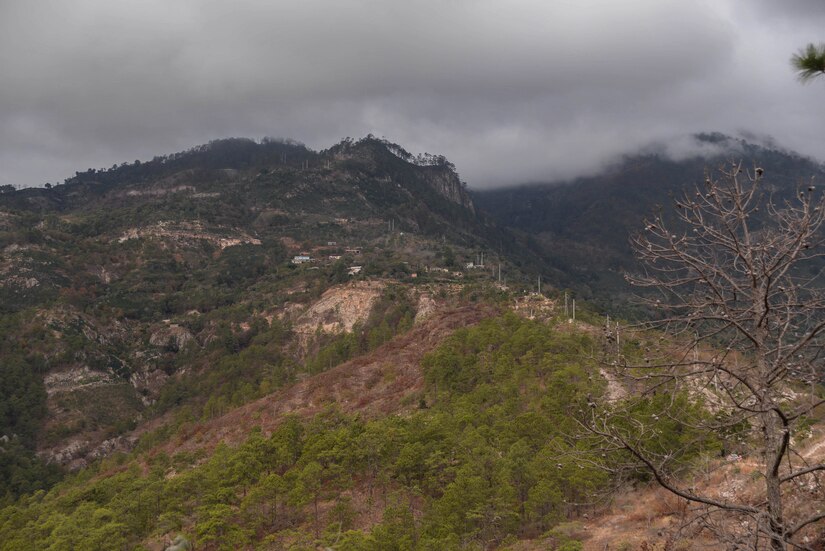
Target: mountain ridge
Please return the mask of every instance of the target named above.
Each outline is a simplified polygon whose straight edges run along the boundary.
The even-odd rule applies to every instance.
[[[792,198],[799,186],[825,181],[825,167],[813,160],[778,148],[768,148],[717,133],[698,134],[698,142],[724,146],[713,156],[693,156],[676,161],[661,152],[649,152],[624,157],[603,174],[568,181],[507,187],[491,190],[472,190],[472,196],[478,207],[489,214],[498,224],[535,241],[537,254],[547,261],[545,265],[557,286],[572,288],[583,298],[594,301],[606,311],[630,313],[626,305],[632,298],[631,288],[624,282],[624,273],[635,269],[635,260],[629,244],[629,236],[643,227],[645,218],[661,213],[669,217],[677,197],[703,183],[706,177],[719,176],[719,170],[741,165],[745,177],[757,167],[763,168],[762,186],[780,202]]]
[[[156,159],[77,173],[62,185],[0,193],[0,314],[3,319],[0,355],[21,359],[16,383],[28,391],[0,428],[0,435],[23,434],[28,447],[59,463],[77,467],[128,444],[122,437],[160,411],[190,403],[220,411],[280,386],[301,374],[373,348],[407,326],[418,312],[416,289],[430,284],[447,288],[458,278],[479,279],[463,265],[486,248],[488,260],[506,261],[489,249],[513,239],[477,212],[453,165],[439,155],[414,157],[388,142],[371,137],[345,141],[318,153],[294,142],[230,139]],[[338,313],[308,314],[325,291],[348,281],[362,282],[389,281],[372,291],[356,326],[321,319]],[[270,374],[248,369],[229,385],[213,366],[233,366],[231,358],[257,340],[269,351]],[[212,382],[198,392],[185,384],[195,376]],[[351,333],[359,342],[337,342],[340,333]]]

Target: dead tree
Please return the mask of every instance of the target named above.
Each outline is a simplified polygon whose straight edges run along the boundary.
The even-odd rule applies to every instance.
[[[808,549],[812,532],[825,517],[821,485],[825,466],[800,454],[796,439],[804,419],[822,404],[823,344],[825,337],[825,297],[823,273],[825,203],[812,184],[800,187],[793,199],[775,200],[763,177],[762,168],[744,172],[740,163],[723,168],[701,185],[677,199],[674,217],[656,216],[631,240],[644,271],[628,280],[650,291],[645,300],[656,313],[656,321],[644,324],[659,344],[640,345],[640,360],[616,356],[611,362],[622,375],[637,380],[645,393],[682,391],[706,404],[712,414],[701,419],[693,429],[721,435],[738,429],[745,447],[758,452],[760,496],[751,499],[696,489],[696,484],[682,483],[669,471],[682,450],[651,449],[643,444],[652,429],[626,417],[617,424],[621,407],[594,407],[586,423],[589,430],[650,474],[662,487],[694,504],[705,527],[712,527],[730,549]],[[661,414],[678,417],[681,413],[675,409]],[[803,491],[818,497],[796,497]]]

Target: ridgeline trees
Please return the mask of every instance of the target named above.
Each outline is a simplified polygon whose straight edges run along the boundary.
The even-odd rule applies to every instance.
[[[595,408],[588,428],[641,465],[663,487],[699,507],[701,524],[714,530],[731,549],[774,549],[803,548],[807,529],[825,518],[825,509],[808,492],[821,498],[824,466],[801,453],[798,443],[809,413],[822,404],[823,338],[825,331],[825,293],[823,289],[823,222],[825,218],[824,196],[811,185],[800,186],[793,200],[776,201],[760,167],[746,172],[736,163],[677,200],[675,217],[656,216],[632,242],[645,270],[631,282],[657,292],[647,302],[660,313],[660,319],[645,326],[670,335],[643,344],[639,357],[614,356],[618,370],[645,387],[641,400],[659,394],[673,397],[658,416],[675,420],[719,438],[734,435],[743,450],[750,450],[761,465],[762,492],[757,498],[700,491],[671,477],[671,464],[681,457],[682,441],[649,446],[651,430],[641,419],[626,423],[622,408]],[[678,397],[680,391],[705,402],[712,415],[697,415]],[[804,490],[806,499],[796,497]]]

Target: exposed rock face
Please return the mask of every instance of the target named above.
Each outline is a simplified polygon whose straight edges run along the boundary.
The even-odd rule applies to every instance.
[[[336,286],[329,289],[315,302],[305,309],[296,304],[287,304],[277,317],[291,321],[295,339],[294,343],[299,356],[304,356],[318,332],[335,335],[351,331],[356,323],[367,321],[375,303],[386,285],[379,281],[361,281]]]
[[[141,228],[132,228],[123,233],[117,240],[120,244],[133,239],[152,238],[177,242],[190,242],[194,240],[205,240],[223,249],[229,247],[244,244],[261,245],[261,241],[239,230],[226,229],[226,234],[218,234],[206,230],[197,222],[182,223],[160,222],[155,225]]]
[[[132,386],[140,392],[139,397],[144,406],[150,406],[153,402],[153,398],[158,394],[169,377],[162,369],[151,369],[146,366],[142,366],[129,376],[129,381]]]
[[[2,254],[0,254],[0,287],[7,287],[23,289],[31,289],[40,285],[40,281],[34,275],[29,254],[33,247],[26,245],[21,245],[14,243],[2,248]]]
[[[294,329],[297,335],[302,335],[308,338],[320,328],[323,332],[334,334],[351,331],[356,323],[366,321],[375,302],[379,297],[385,286],[383,282],[365,281],[336,286],[327,290],[318,301],[313,304],[295,320]]]
[[[414,321],[415,324],[419,324],[429,318],[432,314],[436,312],[437,302],[428,294],[425,293],[420,295],[416,307],[416,313]]]
[[[26,289],[31,289],[38,286],[40,283],[37,278],[31,277],[10,276],[4,279],[2,285],[10,287],[16,287]]]
[[[182,185],[178,186],[156,189],[129,190],[125,192],[127,196],[161,196],[175,193],[188,192],[195,192],[195,187],[188,185]]]
[[[104,266],[100,266],[100,267],[96,269],[94,273],[99,279],[102,283],[106,284],[110,284],[112,280],[112,274]]]
[[[446,170],[433,170],[428,179],[428,183],[440,194],[451,201],[463,206],[473,212],[475,212],[473,202],[461,183],[456,173]]]
[[[42,454],[46,461],[62,465],[70,470],[76,470],[86,467],[89,463],[118,451],[128,452],[133,448],[139,437],[135,435],[123,435],[106,440],[95,446],[89,440],[77,439],[72,440],[62,448],[51,450]]]
[[[416,177],[424,182],[445,198],[470,210],[475,212],[472,200],[462,184],[452,164],[443,157],[426,154],[414,156],[399,146],[383,140],[370,136],[355,143],[345,141],[331,148],[335,159],[340,160],[356,159],[372,169],[376,168],[381,159],[391,155],[411,165],[417,166],[421,169]],[[385,181],[392,184],[393,180],[388,175]]]
[[[86,461],[77,461],[82,458],[88,450],[89,442],[84,440],[73,440],[60,449],[51,451],[45,454],[49,462],[53,462],[66,466],[74,464],[75,469],[85,466]]]
[[[172,324],[154,332],[150,337],[149,341],[151,345],[177,351],[182,350],[188,343],[196,341],[194,337],[187,329],[176,324]]]
[[[44,378],[44,383],[48,396],[62,392],[71,392],[83,388],[89,388],[107,385],[115,383],[116,379],[109,373],[91,370],[89,367],[83,366],[59,372],[54,372],[47,374]]]
[[[130,451],[137,442],[139,436],[133,435],[122,435],[104,441],[93,449],[87,456],[88,459],[94,460],[103,458],[117,451]]]
[[[71,307],[59,307],[44,311],[38,315],[44,326],[50,328],[57,335],[61,335],[80,331],[86,340],[102,345],[106,345],[129,338],[129,326],[121,320],[109,320],[105,325],[97,322],[93,317],[82,313]]]

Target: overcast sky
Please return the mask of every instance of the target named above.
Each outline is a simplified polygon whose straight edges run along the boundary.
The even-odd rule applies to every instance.
[[[139,0],[0,0],[0,184],[28,186],[60,181],[77,171],[170,153],[221,137],[289,137],[321,150],[347,136],[382,135],[413,152],[446,154],[471,187],[551,180],[596,172],[609,160],[658,140],[671,140],[673,151],[685,153],[685,134],[700,131],[745,132],[772,136],[779,145],[825,161],[825,79],[801,86],[790,69],[789,57],[807,43],[825,41],[825,3],[820,0],[422,0]]]

